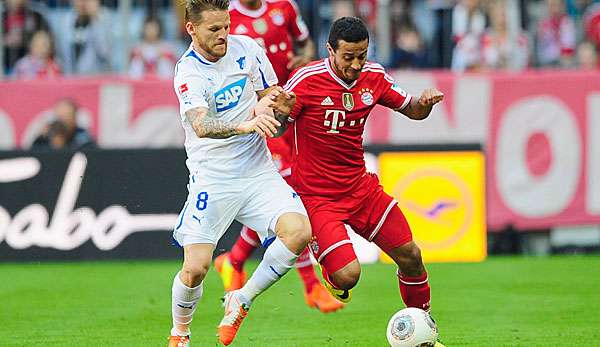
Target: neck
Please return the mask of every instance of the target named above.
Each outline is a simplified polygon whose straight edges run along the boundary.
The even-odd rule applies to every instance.
[[[220,57],[216,57],[212,55],[204,50],[198,45],[196,41],[193,42],[193,47],[194,51],[198,53],[204,58],[209,61],[214,63],[218,61]]]
[[[240,2],[241,5],[251,10],[255,10],[259,9],[262,5],[262,0],[257,0],[253,1],[245,3]]]
[[[354,82],[353,80],[349,80],[344,77],[342,71],[340,70],[335,62],[334,58],[331,56],[328,58],[331,66],[336,76],[349,85],[353,83]]]

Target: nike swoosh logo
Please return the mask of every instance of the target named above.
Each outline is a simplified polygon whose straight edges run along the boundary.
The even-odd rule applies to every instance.
[[[344,300],[348,299],[349,295],[349,291],[348,290],[344,290],[344,292],[342,294],[338,295],[339,298],[343,300]]]

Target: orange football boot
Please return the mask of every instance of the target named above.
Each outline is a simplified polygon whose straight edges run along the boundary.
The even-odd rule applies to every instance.
[[[322,313],[327,313],[336,311],[344,307],[343,303],[335,299],[324,286],[320,283],[315,283],[312,288],[310,292],[304,292],[305,302],[310,307],[319,309]]]

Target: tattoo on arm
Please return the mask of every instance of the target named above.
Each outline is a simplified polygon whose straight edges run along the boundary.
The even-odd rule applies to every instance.
[[[202,108],[194,108],[184,113],[198,137],[203,138],[210,138],[221,139],[231,137],[240,133],[238,129],[239,123],[235,122],[228,122],[213,118],[207,116],[207,110]]]

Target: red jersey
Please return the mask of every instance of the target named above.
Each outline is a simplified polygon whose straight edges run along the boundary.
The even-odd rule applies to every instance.
[[[308,30],[293,0],[262,0],[260,9],[252,10],[245,7],[236,0],[233,0],[230,5],[231,33],[235,34],[246,35],[255,39],[265,50],[281,85],[285,83],[290,73],[287,67],[289,56],[293,51],[293,42],[302,41],[308,38]]]
[[[363,68],[358,80],[349,85],[336,75],[328,57],[297,70],[291,76],[284,89],[296,93],[297,101],[290,117],[294,122],[294,138],[292,152],[293,159],[292,170],[292,186],[300,195],[319,199],[334,200],[352,191],[366,172],[364,159],[363,138],[364,127],[371,110],[378,104],[394,109],[400,109],[406,106],[413,97],[397,86],[381,65],[367,62]]]

